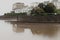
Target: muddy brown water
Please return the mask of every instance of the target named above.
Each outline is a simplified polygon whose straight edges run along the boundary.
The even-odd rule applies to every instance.
[[[4,20],[0,20],[0,40],[60,40],[60,23],[20,23],[16,22],[18,23],[12,22],[7,22]]]

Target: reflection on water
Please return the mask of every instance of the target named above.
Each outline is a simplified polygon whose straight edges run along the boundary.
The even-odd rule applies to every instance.
[[[60,24],[59,23],[20,23],[21,22],[11,21],[11,22],[5,21],[5,22],[4,21],[0,21],[1,24],[0,25],[2,24],[2,22],[4,22],[3,25],[6,25],[6,26],[4,26],[4,32],[7,28],[8,27],[9,30],[6,31],[6,33],[9,32],[8,34],[3,34],[6,35],[8,39],[7,40],[10,39],[10,40],[60,40]],[[14,30],[11,32],[11,31],[9,31],[9,30]],[[9,27],[8,25],[10,25]],[[11,29],[11,27],[13,28]],[[10,27],[10,26],[12,26]],[[7,36],[7,35],[9,35]],[[6,23],[7,23],[7,24]],[[7,27],[6,27],[7,26]],[[1,29],[0,30],[1,30]],[[9,36],[9,37],[8,37]]]
[[[13,24],[13,31],[16,32],[24,32],[24,28],[20,28],[17,24]]]
[[[13,31],[16,32],[24,32],[24,28],[25,30],[26,28],[31,30],[32,34],[34,35],[35,34],[40,35],[41,34],[45,35],[52,36],[56,34],[60,27],[58,25],[60,24],[56,23],[22,23],[18,22],[20,23],[16,22],[8,22],[11,23],[13,26]]]

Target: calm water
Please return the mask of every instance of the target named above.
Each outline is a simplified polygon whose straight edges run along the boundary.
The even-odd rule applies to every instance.
[[[7,22],[3,20],[0,20],[0,40],[60,40],[60,24],[56,23],[52,24],[54,23],[50,24],[52,23],[25,23],[11,22]]]

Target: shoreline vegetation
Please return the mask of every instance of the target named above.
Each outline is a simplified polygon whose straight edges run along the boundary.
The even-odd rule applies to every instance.
[[[60,9],[56,9],[55,5],[53,3],[49,3],[46,5],[42,3],[41,2],[38,6],[38,7],[33,8],[31,11],[30,15],[27,15],[27,12],[19,13],[15,13],[14,11],[10,13],[6,13],[2,16],[0,16],[0,19],[4,19],[8,20],[9,19],[16,19],[17,21],[24,22],[60,22]]]

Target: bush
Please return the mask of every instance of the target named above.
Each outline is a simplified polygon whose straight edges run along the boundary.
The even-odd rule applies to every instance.
[[[28,14],[25,12],[23,13],[5,13],[4,16],[26,16]]]

